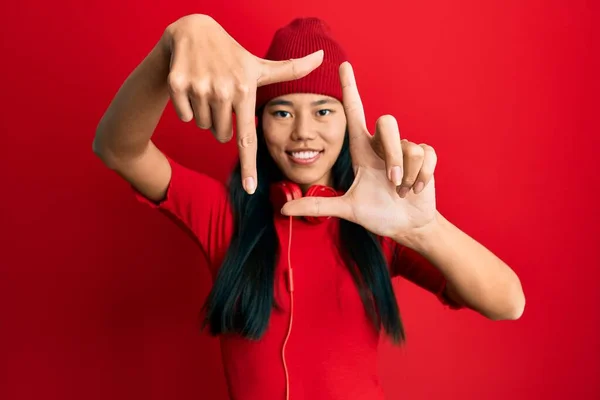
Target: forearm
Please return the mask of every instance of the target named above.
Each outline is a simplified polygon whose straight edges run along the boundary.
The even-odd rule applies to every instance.
[[[169,100],[168,86],[167,81],[170,63],[168,49],[160,41],[146,57],[133,71],[121,86],[99,123],[97,129],[93,144],[94,152],[108,163],[121,159],[134,158],[143,152],[147,147],[159,121]]]
[[[487,317],[494,320],[505,319],[518,319],[522,313],[525,305],[525,299],[519,278],[511,268],[489,250],[455,226],[438,212],[436,219],[426,228],[408,235],[404,235],[394,240],[419,252],[441,271],[446,278],[451,291],[456,295],[469,307]]]

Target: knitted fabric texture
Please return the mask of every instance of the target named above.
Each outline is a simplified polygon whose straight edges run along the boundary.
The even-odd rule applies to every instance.
[[[342,90],[339,75],[339,66],[348,59],[345,52],[332,35],[330,27],[324,22],[317,18],[310,17],[308,18],[297,18],[285,26],[276,31],[266,55],[264,58],[268,60],[280,61],[303,57],[319,50],[324,50],[324,58],[322,64],[303,78],[261,86],[257,90],[256,109],[257,111],[269,101],[277,97],[293,93],[309,93],[330,96],[342,102]]]

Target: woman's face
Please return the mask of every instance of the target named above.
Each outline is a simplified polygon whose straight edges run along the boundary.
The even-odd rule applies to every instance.
[[[269,153],[285,176],[302,187],[304,193],[309,186],[317,184],[332,186],[331,169],[337,159],[343,145],[346,129],[346,119],[343,106],[338,100],[328,96],[309,94],[292,94],[274,98],[265,106],[262,117],[262,124],[265,140]]]

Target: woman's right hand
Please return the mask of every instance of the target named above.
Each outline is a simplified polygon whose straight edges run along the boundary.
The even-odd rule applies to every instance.
[[[255,118],[256,89],[260,86],[290,80],[298,79],[308,74],[320,65],[323,59],[323,52],[319,51],[298,59],[279,61],[264,60],[251,54],[238,43],[213,19],[205,15],[196,14],[183,17],[167,27],[161,39],[171,57],[168,83],[171,100],[180,119],[185,122],[194,120],[199,128],[210,129],[215,137],[222,143],[228,142],[233,136],[232,114],[236,115],[237,141],[241,165],[242,181],[245,190],[252,195],[257,184],[256,162],[257,142]]]

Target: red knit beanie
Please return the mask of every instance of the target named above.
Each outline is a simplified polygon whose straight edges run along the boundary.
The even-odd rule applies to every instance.
[[[291,93],[308,93],[326,95],[342,101],[342,92],[339,75],[339,67],[347,58],[346,54],[342,48],[332,36],[329,26],[319,18],[309,18],[297,18],[287,25],[277,30],[266,55],[264,58],[268,60],[279,61],[303,57],[319,50],[324,50],[324,58],[322,64],[303,78],[262,86],[257,89],[256,109],[258,109],[274,98]]]

